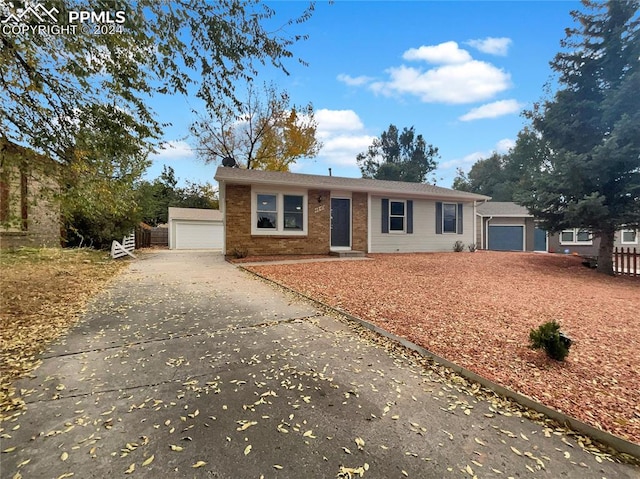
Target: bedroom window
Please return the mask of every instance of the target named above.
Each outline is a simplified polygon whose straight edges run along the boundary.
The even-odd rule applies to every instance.
[[[443,233],[457,233],[457,212],[458,208],[457,204],[453,203],[443,203]]]
[[[389,232],[405,232],[405,218],[406,210],[404,201],[395,201],[391,200],[389,203]]]

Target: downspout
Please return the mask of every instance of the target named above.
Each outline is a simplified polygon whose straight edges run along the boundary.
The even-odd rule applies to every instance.
[[[222,253],[225,257],[227,253],[226,248],[226,244],[227,226],[225,194],[226,193],[225,188],[225,181],[218,181],[219,187],[219,209],[222,213],[223,229],[223,242]]]
[[[476,210],[477,205],[477,201],[475,200],[474,199],[473,206],[473,219],[474,217],[473,224],[473,236],[472,236],[474,245],[476,243],[477,227],[477,208]],[[479,249],[477,243],[475,248]],[[481,241],[482,243],[482,237],[481,239],[480,237]]]
[[[486,247],[485,249],[489,250],[488,245],[488,233],[489,223],[493,218],[493,216],[491,216],[487,219],[486,226],[486,234],[487,242]]]

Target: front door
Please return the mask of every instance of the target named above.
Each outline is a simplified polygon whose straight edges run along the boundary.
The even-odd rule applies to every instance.
[[[546,231],[538,227],[535,227],[534,234],[534,251],[542,251],[547,252],[547,236]]]
[[[351,200],[348,198],[331,198],[331,248],[350,248],[350,220]]]

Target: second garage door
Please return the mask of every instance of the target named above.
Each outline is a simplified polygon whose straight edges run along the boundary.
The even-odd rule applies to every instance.
[[[524,226],[489,226],[488,248],[491,250],[506,251],[524,251]]]
[[[195,221],[174,221],[175,249],[222,249],[223,243],[223,227],[221,222]]]

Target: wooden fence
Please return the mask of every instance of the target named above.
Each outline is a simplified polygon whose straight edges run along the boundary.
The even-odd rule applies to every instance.
[[[616,247],[614,250],[614,270],[617,274],[635,276],[640,276],[640,252],[637,252],[636,248],[631,249],[631,248],[620,248]]]
[[[135,248],[137,249],[146,248],[151,246],[151,228],[142,226],[137,226],[135,232]]]

